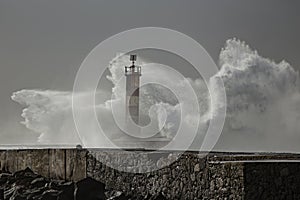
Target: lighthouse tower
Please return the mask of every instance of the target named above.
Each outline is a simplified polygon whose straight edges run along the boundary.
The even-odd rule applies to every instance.
[[[130,118],[138,125],[139,123],[139,89],[140,85],[141,67],[135,65],[135,60],[136,62],[137,56],[135,55],[130,55],[130,60],[132,63],[130,67],[125,66],[126,86],[126,120],[127,122]]]

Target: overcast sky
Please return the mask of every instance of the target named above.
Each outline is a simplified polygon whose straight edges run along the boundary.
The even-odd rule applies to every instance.
[[[22,120],[20,116],[21,110],[20,105],[10,100],[11,93],[24,88],[35,89],[72,90],[74,78],[81,63],[87,54],[99,43],[109,37],[122,31],[138,27],[153,26],[169,28],[185,33],[203,45],[217,63],[220,50],[227,38],[236,37],[247,42],[252,47],[258,50],[261,55],[278,61],[285,59],[296,69],[300,69],[300,57],[299,53],[300,39],[300,1],[296,0],[283,1],[279,0],[250,0],[246,1],[236,0],[228,0],[224,1],[216,0],[150,0],[106,0],[25,0],[0,0],[0,65],[1,69],[0,78],[0,111],[0,143],[15,143],[21,136],[25,140],[32,141],[29,133],[24,137],[25,129],[17,123]],[[11,126],[16,127],[12,132]]]

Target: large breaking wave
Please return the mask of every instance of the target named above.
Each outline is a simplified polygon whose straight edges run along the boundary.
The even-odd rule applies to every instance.
[[[298,72],[294,70],[292,66],[285,61],[278,63],[262,57],[255,51],[251,50],[245,43],[235,39],[227,41],[225,47],[220,54],[220,71],[214,76],[223,78],[226,91],[227,99],[227,115],[226,124],[224,128],[224,137],[225,143],[222,148],[228,148],[232,145],[237,149],[249,150],[274,151],[299,151],[298,145],[300,140],[300,124],[298,123],[300,119],[300,109],[299,76]]]

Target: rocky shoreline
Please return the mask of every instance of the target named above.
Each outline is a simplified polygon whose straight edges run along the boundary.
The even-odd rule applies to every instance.
[[[137,198],[127,196],[121,191],[107,190],[105,184],[91,178],[86,178],[76,182],[68,181],[56,180],[52,180],[48,178],[44,177],[33,172],[29,167],[25,169],[14,173],[0,171],[0,200],[107,200],[105,199],[114,200],[133,200]],[[149,196],[142,199],[149,200],[161,200],[165,199],[163,195],[161,194],[154,196]]]

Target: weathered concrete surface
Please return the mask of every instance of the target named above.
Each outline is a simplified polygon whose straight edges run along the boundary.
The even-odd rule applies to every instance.
[[[66,175],[67,179],[75,181],[79,181],[80,180],[84,177],[86,177],[86,156],[87,152],[85,151],[75,151],[72,149],[67,149],[66,152],[66,159]]]
[[[49,152],[49,177],[53,179],[66,179],[66,165],[65,167],[66,160],[66,156],[65,158],[66,151],[61,149],[50,149]]]
[[[6,152],[6,160],[4,161],[7,161],[3,164],[5,169],[8,171],[14,172],[18,170],[17,167],[17,161],[18,163],[17,154],[17,150],[11,150]]]
[[[70,149],[37,149],[33,150],[14,150],[0,151],[0,170],[12,172],[13,173],[17,171],[25,169],[27,167],[31,168],[33,171],[43,176],[48,177],[52,179],[67,180],[77,181],[81,179],[86,178],[86,150]]]
[[[13,171],[17,170],[17,171],[25,169],[27,167],[31,168],[32,170],[37,171],[42,175],[45,176],[49,176],[49,159],[48,150],[46,149],[42,149],[40,150],[22,150],[14,151],[15,158],[17,161],[16,167],[8,171]],[[7,158],[11,158],[10,157],[9,153]]]

